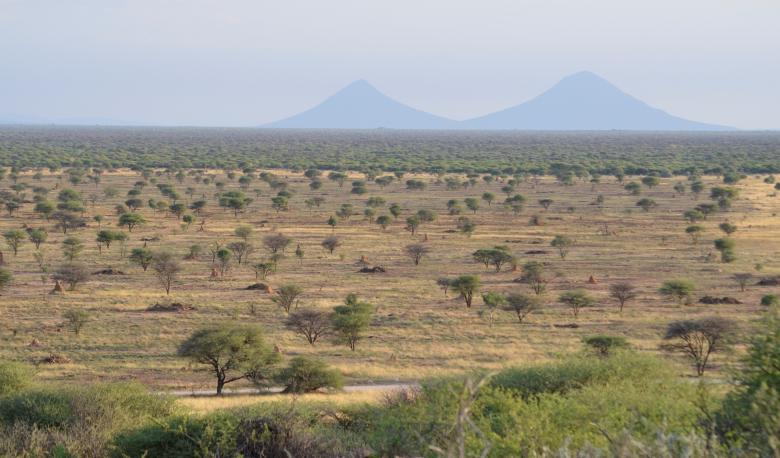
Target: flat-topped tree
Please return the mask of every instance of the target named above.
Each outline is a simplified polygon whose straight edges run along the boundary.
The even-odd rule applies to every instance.
[[[419,264],[422,259],[430,253],[430,248],[423,244],[410,244],[405,247],[404,251],[408,257],[412,260],[415,266]]]
[[[559,296],[559,301],[565,305],[569,306],[575,319],[577,318],[581,309],[594,306],[596,302],[587,292],[581,289],[575,289],[577,290],[567,291]]]
[[[263,332],[259,327],[250,325],[235,325],[231,324],[205,328],[196,331],[179,346],[178,352],[179,356],[188,358],[197,363],[207,365],[216,378],[216,395],[221,395],[226,384],[245,379],[250,379],[254,381],[262,381],[270,378],[272,366],[280,360],[280,355],[265,343]]]
[[[125,213],[119,216],[118,225],[121,226],[127,227],[129,233],[136,227],[142,225],[146,223],[146,219],[141,215],[137,213]]]
[[[326,335],[332,331],[330,314],[322,311],[307,309],[303,310],[298,310],[290,312],[285,322],[285,326],[289,329],[303,336],[310,345],[314,345],[319,338]]]
[[[341,239],[335,236],[328,236],[322,241],[321,245],[332,255],[335,249],[342,245]]]
[[[663,283],[659,291],[662,295],[674,298],[680,305],[688,301],[692,295],[695,289],[694,285],[691,281],[683,279],[679,279],[677,280],[670,280]]]
[[[709,317],[693,320],[683,320],[670,323],[663,338],[674,343],[666,345],[667,349],[680,352],[688,356],[694,363],[698,377],[702,376],[708,364],[711,354],[722,350],[726,348],[733,333],[735,325],[731,320],[718,317]]]
[[[478,292],[480,288],[480,281],[477,276],[467,275],[463,275],[453,279],[450,283],[450,288],[455,291],[458,292],[465,301],[467,308],[470,308],[472,304],[474,294]]]
[[[292,239],[280,233],[268,235],[263,238],[263,244],[271,253],[275,253],[279,252],[283,253],[288,245],[292,242]]]
[[[518,322],[522,323],[527,316],[533,312],[541,308],[542,304],[541,300],[538,297],[520,293],[516,293],[514,294],[510,294],[506,296],[506,303],[504,307],[504,310],[515,313],[518,319]]]

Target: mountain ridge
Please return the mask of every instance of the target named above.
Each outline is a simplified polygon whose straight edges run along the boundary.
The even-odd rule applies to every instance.
[[[624,92],[605,79],[589,71],[582,71],[565,77],[547,90],[525,102],[478,117],[457,121],[422,111],[403,104],[387,96],[363,79],[357,80],[338,91],[319,104],[296,115],[261,126],[267,128],[321,128],[361,129],[382,128],[411,129],[515,130],[562,130],[715,131],[738,130],[732,127],[698,122],[675,116],[652,106]]]

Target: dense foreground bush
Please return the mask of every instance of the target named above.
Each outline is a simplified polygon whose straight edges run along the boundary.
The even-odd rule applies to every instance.
[[[189,416],[174,412],[170,399],[151,395],[134,385],[105,385],[73,389],[20,389],[0,399],[0,456],[80,456],[155,457],[226,456],[263,457],[522,456],[751,457],[780,456],[780,314],[772,309],[762,332],[756,333],[741,371],[735,375],[739,383],[721,401],[712,396],[708,387],[679,378],[662,360],[628,351],[615,351],[606,356],[583,354],[549,364],[505,370],[496,374],[474,374],[464,380],[435,380],[388,397],[381,405],[361,405],[338,409],[323,403],[263,403],[250,408],[223,411],[203,416]],[[322,366],[302,364],[293,372],[307,374],[321,372]]]
[[[175,412],[171,398],[150,394],[142,385],[122,383],[68,388],[35,388],[10,395],[0,399],[0,456],[48,456],[55,450],[62,456],[106,456],[111,442],[116,434],[133,427],[141,422],[166,418]]]
[[[358,457],[367,455],[366,447],[358,436],[334,425],[336,417],[331,416],[329,408],[322,405],[296,406],[277,404],[263,404],[257,407],[221,412],[200,417],[176,416],[164,423],[154,424],[119,435],[116,441],[115,456],[184,457],[198,456],[293,457]]]

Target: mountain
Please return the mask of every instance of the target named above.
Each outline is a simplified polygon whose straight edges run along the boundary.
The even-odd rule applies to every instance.
[[[579,72],[565,78],[548,90],[527,102],[487,115],[462,122],[460,127],[467,129],[565,130],[648,130],[685,131],[734,130],[734,128],[691,121],[671,115],[659,109],[654,108],[622,91],[604,79],[590,72]]]
[[[262,127],[277,128],[311,128],[356,129],[390,128],[399,129],[445,129],[457,127],[457,122],[412,108],[394,100],[380,92],[365,80],[359,80],[350,84],[316,106],[306,111],[288,118],[268,124]]]

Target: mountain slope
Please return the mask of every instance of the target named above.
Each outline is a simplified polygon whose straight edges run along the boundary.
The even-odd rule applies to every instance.
[[[734,130],[733,128],[696,122],[673,116],[661,110],[654,108],[622,91],[604,79],[590,72],[580,72],[565,78],[550,89],[529,101],[494,113],[462,122],[460,128],[475,129],[561,130]]]
[[[293,116],[264,126],[272,128],[332,128],[355,129],[391,128],[400,129],[444,129],[456,127],[457,122],[421,111],[402,104],[386,96],[364,80],[359,80],[352,83],[313,108]]]

